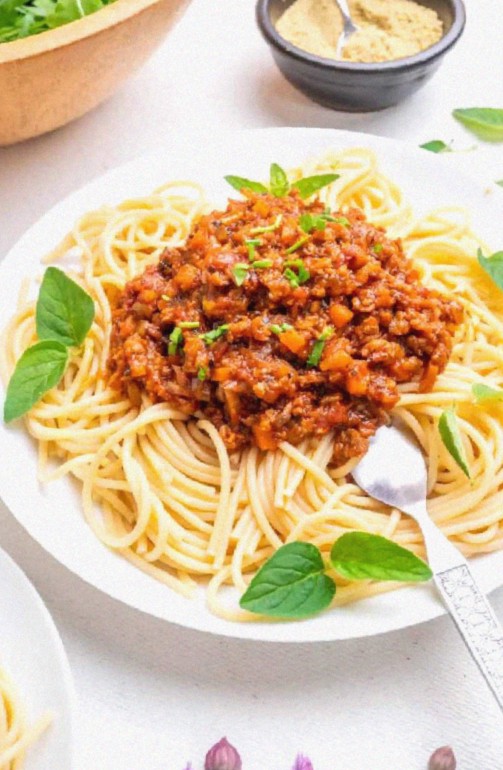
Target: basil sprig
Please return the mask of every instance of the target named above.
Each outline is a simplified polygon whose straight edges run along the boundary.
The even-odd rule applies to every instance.
[[[411,552],[381,536],[360,532],[353,532],[344,535],[336,541],[331,551],[330,564],[325,565],[321,552],[315,545],[303,542],[295,542],[284,545],[265,563],[254,577],[240,601],[240,606],[248,611],[275,618],[302,619],[326,609],[331,603],[336,592],[336,582],[325,572],[332,567],[342,576],[352,579],[368,579],[419,582],[428,580],[433,576],[429,566]]]
[[[482,140],[490,142],[503,142],[503,109],[497,108],[468,108],[466,109],[455,109],[452,114],[460,122],[470,131]]]
[[[239,192],[246,190],[258,193],[265,193],[269,192],[276,197],[284,197],[290,190],[295,189],[298,191],[302,199],[306,199],[338,179],[340,175],[332,173],[309,176],[290,183],[286,173],[283,168],[276,163],[272,163],[270,169],[270,174],[269,189],[262,183],[238,176],[232,175],[228,175],[223,178],[235,189]]]
[[[445,447],[458,466],[469,479],[470,477],[470,472],[466,455],[462,441],[461,435],[458,424],[456,414],[453,409],[448,409],[443,412],[440,418],[438,426],[440,435],[443,443]]]
[[[69,348],[81,345],[90,329],[94,319],[94,303],[91,297],[62,271],[51,266],[45,272],[38,296],[35,315],[37,335],[40,341],[26,350],[18,361],[8,384],[6,399],[4,405],[4,421],[9,422],[22,416],[36,404],[42,396],[58,384],[65,371],[69,357]]]
[[[484,256],[482,251],[479,247],[477,254],[479,264],[482,268],[490,277],[497,286],[501,289],[503,289],[503,251],[499,251],[488,257]]]

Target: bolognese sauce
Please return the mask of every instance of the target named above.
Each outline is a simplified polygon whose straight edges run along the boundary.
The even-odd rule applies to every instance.
[[[360,210],[330,211],[318,200],[307,204],[295,190],[282,197],[247,192],[243,201],[230,201],[226,209],[204,216],[196,223],[184,247],[166,249],[158,263],[127,284],[114,309],[109,368],[111,383],[136,400],[143,390],[154,400],[166,402],[187,415],[205,415],[218,429],[230,452],[254,443],[262,450],[275,449],[282,440],[296,445],[305,439],[334,432],[333,460],[337,465],[366,452],[367,442],[399,400],[399,384],[416,382],[418,390],[430,390],[449,360],[454,332],[463,317],[460,304],[424,286],[413,264],[405,257],[401,242],[387,238],[384,230],[369,223]]]

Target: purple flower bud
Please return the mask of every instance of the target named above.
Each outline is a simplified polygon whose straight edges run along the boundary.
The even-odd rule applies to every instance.
[[[235,748],[224,737],[210,749],[206,756],[204,770],[242,770],[242,762],[239,754]]]
[[[429,761],[428,770],[456,770],[457,765],[454,753],[451,748],[446,746],[438,749],[434,752]]]
[[[313,766],[310,760],[306,757],[302,755],[298,755],[292,770],[313,770]]]

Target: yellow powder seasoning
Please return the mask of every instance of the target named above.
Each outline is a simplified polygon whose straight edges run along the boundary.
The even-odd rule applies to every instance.
[[[413,55],[431,46],[443,36],[443,25],[436,12],[412,0],[348,0],[352,16],[359,29],[349,40],[342,52],[341,60],[367,63],[393,60]],[[336,0],[296,0],[279,18],[276,26],[279,33],[292,44],[308,52],[327,58],[336,59],[337,42],[342,32],[342,17]]]

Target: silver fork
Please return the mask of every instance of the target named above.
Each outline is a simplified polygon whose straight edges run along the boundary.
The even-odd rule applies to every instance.
[[[413,435],[402,425],[395,424],[390,427],[381,427],[371,441],[369,450],[353,471],[354,480],[363,490],[376,499],[400,510],[414,518],[421,528],[425,542],[430,566],[433,572],[436,585],[468,648],[493,692],[499,705],[503,710],[503,629],[486,597],[476,583],[466,560],[435,525],[429,516],[426,505],[427,483],[427,472],[424,457]]]
[[[344,47],[351,35],[358,31],[358,28],[353,21],[347,0],[336,0],[342,15],[343,21],[343,30],[337,44],[336,51],[336,56],[340,59]]]

